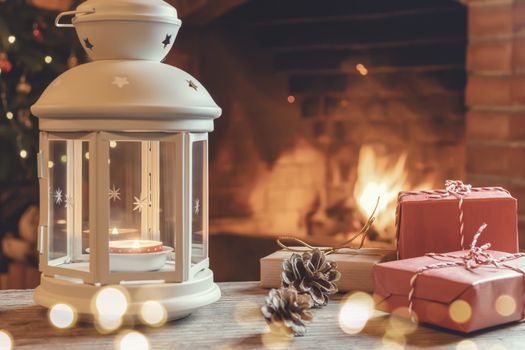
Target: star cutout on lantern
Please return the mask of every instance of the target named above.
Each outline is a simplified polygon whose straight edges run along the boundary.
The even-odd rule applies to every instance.
[[[198,87],[192,80],[186,80],[186,81],[188,84],[188,86],[196,91],[197,91]]]
[[[164,46],[165,49],[171,42],[171,39],[172,35],[170,35],[166,34],[166,36],[164,40],[163,42],[162,40],[162,43]]]
[[[90,50],[93,50],[94,46],[89,40],[89,38],[87,38],[83,39],[83,40],[86,48]]]
[[[137,211],[142,212],[142,211],[147,205],[147,196],[143,198],[139,198],[135,196],[134,195],[134,200],[133,204],[134,206],[133,211]]]
[[[54,193],[53,196],[55,203],[55,204],[60,205],[62,202],[62,189],[58,188],[57,188]]]
[[[112,84],[117,86],[120,88],[124,87],[125,86],[130,84],[130,83],[127,77],[115,76],[113,81]]]
[[[66,194],[65,197],[65,208],[72,208],[74,203],[73,202],[73,197],[72,195]]]
[[[112,202],[114,202],[117,200],[121,200],[120,195],[120,188],[115,188],[115,185],[113,185],[111,189],[109,191],[109,199],[114,201]]]
[[[200,212],[200,200],[198,199],[196,199],[194,205],[194,211],[195,215],[198,215]]]

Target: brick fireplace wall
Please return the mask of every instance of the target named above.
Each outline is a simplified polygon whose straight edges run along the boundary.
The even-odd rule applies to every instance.
[[[467,180],[476,185],[498,185],[507,187],[519,201],[519,221],[522,234],[521,239],[523,249],[525,245],[523,231],[525,227],[525,13],[525,0],[507,0],[485,1],[468,1],[469,24],[468,31],[469,41],[467,59],[468,80],[466,94],[466,104],[468,108],[466,128],[467,160]]]

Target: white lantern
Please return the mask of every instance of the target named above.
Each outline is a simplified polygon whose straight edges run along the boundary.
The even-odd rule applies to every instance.
[[[84,49],[94,61],[71,69],[54,80],[31,109],[40,120],[40,150],[38,160],[41,208],[39,243],[41,282],[34,295],[36,302],[48,308],[58,303],[68,304],[82,315],[97,315],[94,300],[107,285],[116,285],[129,298],[125,314],[131,317],[137,316],[142,305],[151,300],[163,305],[170,319],[183,317],[195,309],[220,299],[220,290],[214,282],[208,258],[208,132],[213,131],[213,120],[221,115],[221,110],[200,83],[186,72],[160,62],[171,48],[181,24],[175,8],[160,0],[88,0],[75,10],[59,14],[56,26],[74,26]],[[72,24],[60,24],[62,16],[73,15]]]

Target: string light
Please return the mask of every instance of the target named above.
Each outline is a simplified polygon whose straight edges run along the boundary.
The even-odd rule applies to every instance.
[[[52,161],[48,161],[48,166],[49,168],[53,168],[54,166],[54,162]]]
[[[110,141],[109,146],[112,148],[116,148],[117,146],[117,141],[112,141],[114,140]]]
[[[89,152],[86,152],[84,156],[86,160],[89,160]]]
[[[28,154],[28,152],[24,149],[23,148],[20,152],[20,154],[19,154],[22,159],[23,159],[27,158]]]
[[[13,113],[10,111],[9,110],[6,114],[6,118],[9,120],[12,120],[14,117]]]
[[[362,64],[360,63],[356,65],[356,69],[361,75],[366,76],[368,73],[368,69]]]
[[[8,42],[11,44],[12,44],[16,41],[16,37],[12,35],[11,34],[8,38]]]
[[[53,58],[51,56],[47,55],[44,59],[45,63],[50,64],[53,60]]]

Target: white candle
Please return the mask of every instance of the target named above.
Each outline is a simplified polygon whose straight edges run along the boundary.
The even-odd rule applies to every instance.
[[[115,240],[109,242],[109,247],[110,253],[117,254],[134,254],[149,253],[158,252],[163,250],[163,243],[159,241],[147,240]]]

